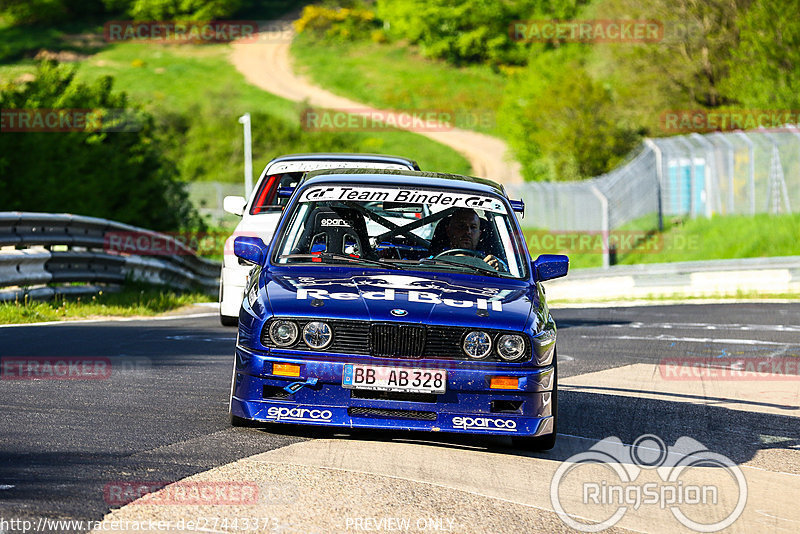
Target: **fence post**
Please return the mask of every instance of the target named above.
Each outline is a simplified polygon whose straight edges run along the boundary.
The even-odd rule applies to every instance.
[[[664,231],[663,220],[662,191],[663,177],[662,154],[660,147],[651,138],[646,138],[644,141],[645,145],[653,150],[656,160],[656,179],[658,222],[658,227],[659,231]]]
[[[696,132],[691,134],[692,138],[696,139],[707,148],[706,153],[704,171],[705,215],[709,219],[713,213],[711,188],[713,187],[712,180],[717,179],[716,167],[716,163],[713,144],[703,136]]]
[[[772,211],[777,215],[780,210],[780,202],[782,196],[784,199],[784,203],[787,213],[791,214],[791,208],[781,160],[779,151],[778,142],[774,136],[761,127],[762,133],[772,142],[772,152],[770,170],[767,204],[772,203]]]
[[[734,176],[735,170],[735,150],[732,143],[726,139],[725,135],[718,132],[713,135],[725,144],[728,150],[728,158],[729,178],[728,207],[727,214],[730,215],[735,211]]]
[[[604,251],[603,252],[603,268],[608,269],[610,265],[609,231],[609,207],[607,198],[595,185],[591,183],[590,188],[592,192],[600,202],[601,208],[601,227]]]
[[[796,125],[790,124],[786,124],[785,126],[793,135],[797,137],[798,141],[800,141],[800,129],[798,129]],[[798,170],[800,170],[800,157],[798,160]],[[787,200],[788,198],[788,190],[787,192]]]
[[[751,215],[755,215],[756,211],[755,200],[755,194],[754,171],[755,167],[754,162],[754,148],[753,141],[747,136],[745,132],[739,131],[735,133],[742,138],[748,146],[749,168],[749,185],[750,207],[750,211]]]
[[[694,146],[683,136],[679,136],[674,139],[682,143],[688,150],[690,163],[689,167],[690,171],[690,189],[689,208],[690,218],[695,218],[697,208],[695,199],[696,193],[696,184],[695,159]]]

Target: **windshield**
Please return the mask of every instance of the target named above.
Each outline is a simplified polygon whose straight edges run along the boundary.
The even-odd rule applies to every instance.
[[[499,197],[462,190],[449,190],[324,184],[306,188],[288,216],[288,222],[273,261],[278,264],[360,264],[366,267],[436,271],[454,271],[491,276],[522,278],[527,272],[520,239],[507,206]]]

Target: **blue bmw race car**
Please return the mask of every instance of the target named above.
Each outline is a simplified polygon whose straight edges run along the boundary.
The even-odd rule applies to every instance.
[[[278,193],[290,197],[270,245],[254,237],[238,237],[233,245],[236,257],[252,265],[240,313],[230,407],[233,425],[256,422],[490,434],[512,436],[516,444],[531,449],[552,449],[557,432],[556,327],[547,306],[541,282],[568,274],[568,257],[544,254],[532,261],[513,210],[522,211],[521,202],[509,201],[500,185],[485,179],[417,171],[360,169],[311,172],[295,187]]]

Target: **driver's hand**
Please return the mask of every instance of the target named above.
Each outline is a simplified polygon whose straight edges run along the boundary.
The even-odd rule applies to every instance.
[[[500,271],[502,269],[500,260],[496,257],[492,255],[488,255],[482,260],[485,262],[489,265],[496,270]]]

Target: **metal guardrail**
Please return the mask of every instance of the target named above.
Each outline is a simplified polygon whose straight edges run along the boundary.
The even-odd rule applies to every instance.
[[[0,212],[0,288],[81,282],[92,284],[124,284],[127,280],[140,281],[182,289],[201,289],[212,294],[219,290],[220,263],[198,257],[193,251],[172,237],[145,229],[104,219],[76,215],[23,212]],[[152,256],[121,253],[108,246],[110,234],[135,236],[155,240],[168,245],[167,249],[175,253]],[[27,295],[31,298],[47,298],[57,294],[77,294],[94,292],[98,289],[87,286],[65,286],[56,288],[39,287],[31,290],[23,289],[0,291],[0,301],[12,299]]]
[[[795,294],[800,292],[800,256],[754,258],[614,266],[610,268],[577,269],[570,272],[567,278],[546,283],[550,300],[592,301],[597,300],[615,300],[622,301],[640,298],[676,297],[733,296],[740,294]]]

